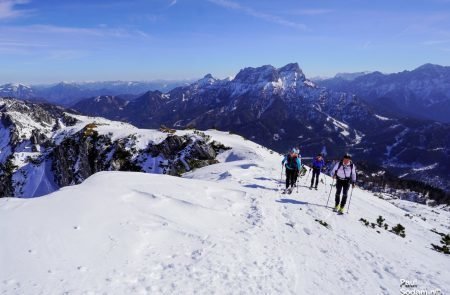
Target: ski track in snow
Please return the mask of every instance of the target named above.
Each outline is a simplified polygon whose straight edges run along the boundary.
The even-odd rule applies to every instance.
[[[2,237],[0,256],[0,294],[289,294],[400,294],[400,279],[417,280],[420,289],[440,288],[444,294],[450,290],[450,257],[431,250],[430,243],[438,244],[440,237],[429,231],[433,228],[448,234],[449,212],[399,200],[388,202],[356,188],[352,196],[349,214],[338,216],[329,208],[325,208],[331,181],[327,178],[328,187],[321,183],[318,191],[307,189],[310,179],[301,178],[292,194],[280,194],[284,184],[280,182],[281,157],[249,141],[217,131],[207,131],[212,138],[234,148],[219,155],[220,163],[186,173],[184,178],[139,173],[107,172],[98,173],[77,186],[66,187],[48,196],[32,199],[0,199],[0,233]],[[380,214],[390,226],[400,223],[406,227],[406,239],[381,229],[377,231],[360,223],[361,216],[373,223]],[[322,226],[316,219],[328,222],[329,228]],[[413,218],[405,217],[406,212],[412,214]],[[332,194],[329,205],[335,202]],[[426,221],[418,215],[427,216]]]

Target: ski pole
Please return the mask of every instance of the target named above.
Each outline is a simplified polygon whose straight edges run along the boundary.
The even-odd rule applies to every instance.
[[[323,172],[322,174],[324,174],[323,178],[325,183],[324,183],[327,190],[327,183],[326,178],[327,180],[327,174],[326,176]],[[327,192],[326,190],[325,193]]]
[[[282,178],[284,167],[283,163],[282,165],[282,168],[280,177],[280,181],[279,182],[281,188],[282,185]]]
[[[330,187],[330,191],[326,206],[327,209],[328,207],[328,205],[332,190],[332,189],[334,182],[334,178]]]
[[[353,185],[352,188],[349,200],[349,205],[347,209],[347,214],[348,214],[350,206],[352,194],[353,192],[353,187],[354,189]]]
[[[305,181],[305,185],[307,185],[307,180],[308,182],[309,175],[312,169],[311,167],[308,171],[308,173],[307,177]]]
[[[280,176],[280,182],[279,180],[280,184],[282,180],[283,166],[283,164],[282,167],[282,168]]]

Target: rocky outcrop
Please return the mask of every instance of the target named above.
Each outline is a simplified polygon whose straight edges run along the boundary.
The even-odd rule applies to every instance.
[[[83,117],[64,112],[63,109],[51,107],[47,110],[46,105],[39,105],[7,99],[0,99],[2,122],[0,129],[1,160],[0,165],[0,197],[32,197],[51,192],[57,188],[80,183],[93,174],[100,171],[132,171],[178,175],[190,170],[215,163],[217,154],[227,148],[211,139],[203,133],[195,130],[179,134],[173,129],[149,130],[140,130],[128,124],[110,121],[100,118]]]
[[[128,171],[147,172],[144,162],[150,159],[157,159],[157,167],[149,167],[156,171],[160,167],[163,173],[173,175],[179,175],[192,169],[216,163],[215,159],[218,152],[222,151],[224,148],[216,143],[209,143],[205,134],[198,132],[192,135],[169,135],[160,144],[150,144],[145,150],[138,150],[134,147],[136,139],[132,136],[114,141],[107,135],[100,135],[88,125],[78,133],[62,141],[59,145],[55,147],[50,155],[53,165],[56,183],[61,187],[80,183],[93,174],[100,171]]]

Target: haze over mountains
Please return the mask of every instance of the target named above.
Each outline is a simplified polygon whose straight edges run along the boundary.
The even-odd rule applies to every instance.
[[[132,98],[147,91],[152,90],[168,91],[178,86],[188,84],[190,80],[182,81],[150,81],[146,82],[140,81],[114,81],[92,82],[61,82],[56,84],[44,85],[26,85],[18,83],[11,83],[0,85],[0,97],[12,97],[36,101],[44,101],[65,106],[69,106],[74,104],[80,100],[94,96],[101,95],[123,95],[127,98]]]
[[[353,75],[337,75],[334,78],[317,81],[319,85],[338,91],[353,93],[365,101],[370,103],[379,111],[386,114],[394,116],[407,116],[417,118],[422,118],[449,123],[450,121],[450,67],[430,64],[425,64],[412,71],[407,71],[391,74],[383,74],[379,72],[365,73],[357,73]]]

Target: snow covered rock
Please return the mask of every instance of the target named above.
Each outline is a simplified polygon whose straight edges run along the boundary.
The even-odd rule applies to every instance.
[[[215,158],[217,153],[227,147],[212,141],[203,133],[194,131],[148,130],[142,130],[126,123],[110,121],[102,118],[86,117],[67,113],[64,109],[47,105],[28,103],[10,99],[0,99],[0,108],[2,120],[0,127],[0,181],[0,196],[33,197],[49,193],[63,186],[79,184],[93,174],[100,171],[137,171],[178,175],[184,172],[216,162]]]

